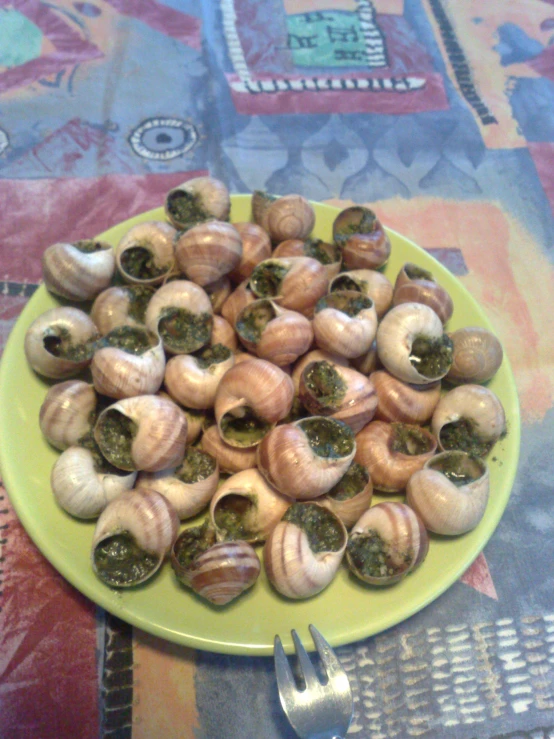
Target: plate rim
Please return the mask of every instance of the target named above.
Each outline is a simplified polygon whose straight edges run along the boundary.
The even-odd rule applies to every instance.
[[[47,532],[40,528],[17,495],[12,492],[12,469],[6,456],[5,445],[0,440],[0,472],[11,503],[23,527],[42,554],[59,573],[63,577],[90,600],[107,611],[138,628],[162,638],[184,646],[222,654],[257,656],[267,656],[273,654],[273,647],[248,644],[229,643],[188,634],[178,633],[152,622],[134,611],[126,608],[123,599],[114,598],[111,590],[90,592],[88,586],[80,581],[67,566],[61,549],[52,551]],[[504,349],[504,360],[507,376],[515,401],[506,413],[510,420],[510,434],[515,441],[516,455],[505,484],[508,488],[504,504],[489,521],[490,530],[484,538],[477,539],[469,549],[467,554],[442,587],[432,590],[429,595],[405,610],[401,618],[393,620],[377,630],[368,630],[360,626],[350,629],[345,639],[332,640],[333,646],[341,646],[372,636],[401,623],[424,609],[451,588],[482,551],[496,530],[510,499],[518,469],[518,465],[521,448],[521,417],[518,393],[510,361]],[[9,371],[7,357],[20,348],[16,343],[17,332],[31,316],[35,317],[36,310],[34,306],[41,296],[48,295],[45,285],[41,284],[22,310],[8,337],[0,363],[0,398],[6,375]],[[431,254],[408,238],[390,228],[384,227],[387,233],[400,239],[432,261],[440,273],[445,272],[456,282],[464,297],[478,308],[481,319],[493,333],[494,328],[485,310],[457,276],[453,274]],[[127,224],[163,218],[163,205],[118,222],[95,238],[103,237],[115,228],[124,228]],[[334,205],[310,201],[315,208],[322,207],[339,213],[342,209]],[[233,194],[233,202],[251,200],[251,194]],[[5,428],[4,408],[0,403],[0,431]],[[285,638],[284,643],[286,652],[293,651],[293,645]],[[78,521],[93,526],[96,521]]]

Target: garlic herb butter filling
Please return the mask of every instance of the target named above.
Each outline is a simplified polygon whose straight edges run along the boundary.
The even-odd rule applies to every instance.
[[[83,253],[92,253],[110,248],[107,245],[95,240],[89,240],[80,240],[72,243],[72,245],[78,250]]]
[[[191,227],[196,224],[214,218],[211,214],[202,207],[201,200],[199,196],[184,189],[176,189],[168,194],[166,203],[168,212],[174,220],[182,226]]]
[[[336,410],[340,405],[346,393],[347,387],[345,382],[332,364],[324,360],[313,363],[306,368],[304,375],[305,383],[306,387],[310,392],[319,402],[319,404],[330,412]]]
[[[446,424],[441,428],[440,435],[440,441],[444,450],[460,450],[479,457],[486,456],[495,444],[496,439],[484,439],[478,435],[475,424],[469,418],[462,418],[462,419]]]
[[[280,287],[283,280],[289,271],[289,267],[274,261],[265,261],[255,267],[251,275],[249,283],[250,288],[254,294],[261,298],[274,297],[279,294]]]
[[[459,451],[449,451],[439,455],[435,458],[431,458],[426,465],[427,469],[431,469],[441,473],[457,487],[461,487],[481,478],[486,470],[485,463],[478,457]]]
[[[391,451],[411,456],[425,454],[432,450],[432,437],[426,433],[418,426],[400,423],[393,423],[392,426],[394,431],[391,441]]]
[[[158,326],[158,331],[163,341],[170,350],[182,353],[192,353],[209,342],[213,323],[213,316],[207,312],[196,314],[186,309],[174,307],[167,307],[162,310]]]
[[[296,525],[306,534],[312,553],[329,552],[335,552],[340,550],[344,544],[344,532],[335,515],[325,508],[315,503],[295,503],[286,510],[282,520]]]
[[[130,418],[114,409],[108,409],[101,415],[96,428],[96,437],[102,453],[111,464],[125,470],[132,470],[136,468],[132,458],[132,443],[138,431],[138,425]]]
[[[197,558],[216,543],[216,539],[215,532],[209,526],[209,521],[207,520],[201,525],[184,530],[177,539],[172,550],[179,565],[184,569],[188,569]]]
[[[236,445],[244,447],[252,446],[262,439],[268,432],[271,428],[271,424],[260,419],[250,407],[244,407],[244,413],[239,417],[234,416],[230,413],[223,416],[220,423],[222,437],[226,440],[230,439],[234,441]]]
[[[57,358],[65,359],[75,362],[82,362],[92,358],[95,347],[93,340],[81,343],[73,343],[72,337],[70,331],[66,328],[62,326],[53,326],[45,332],[43,339],[43,346],[48,353]]]
[[[251,516],[256,507],[255,496],[250,496],[235,494],[230,494],[223,497],[218,503],[215,509],[214,516],[215,524],[226,540],[248,540],[253,537],[257,537],[258,531],[249,524],[249,515]]]
[[[314,417],[303,419],[297,422],[300,427],[305,433],[311,448],[318,456],[329,458],[340,458],[345,457],[352,453],[354,449],[355,441],[354,435],[350,427],[346,424],[338,420],[319,417]]]
[[[189,447],[186,451],[184,460],[181,466],[175,471],[175,476],[184,483],[191,484],[207,478],[216,470],[216,460],[209,454],[193,447]]]
[[[328,496],[332,497],[334,500],[341,501],[349,500],[362,492],[369,482],[370,477],[366,467],[354,461],[350,466],[345,474],[337,484],[329,491]]]
[[[258,300],[243,309],[237,321],[236,326],[237,333],[246,340],[254,344],[259,343],[263,332],[269,322],[275,318],[276,312],[274,308],[269,300]]]
[[[323,297],[317,302],[315,310],[316,313],[327,308],[333,308],[342,312],[352,318],[357,316],[362,310],[369,309],[373,306],[373,301],[368,297],[360,293],[354,296],[342,293],[337,291],[329,294]]]
[[[97,574],[108,585],[118,587],[130,585],[143,580],[158,567],[159,558],[140,549],[131,535],[125,532],[109,537],[98,544],[94,550],[93,556]]]
[[[379,535],[377,531],[371,529],[362,534],[358,533],[350,536],[347,546],[347,552],[352,564],[357,571],[365,576],[373,578],[385,578],[394,577],[409,568],[414,558],[413,552],[409,551],[405,553],[402,562],[398,562],[398,552],[392,553],[390,545]]]
[[[452,363],[453,359],[453,344],[451,339],[444,333],[440,339],[431,339],[422,335],[415,337],[413,342],[409,359],[413,367],[422,375],[429,378],[435,378],[446,374]]]
[[[147,244],[138,244],[124,250],[121,255],[121,267],[124,272],[135,279],[148,280],[156,278],[168,272],[168,265],[158,265],[156,264],[154,255]]]
[[[144,329],[127,325],[123,325],[115,328],[97,342],[95,348],[96,350],[111,347],[118,348],[128,353],[135,355],[141,355],[158,344],[157,340],[155,336]]]

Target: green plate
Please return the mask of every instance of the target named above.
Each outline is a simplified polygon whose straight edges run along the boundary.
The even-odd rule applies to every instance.
[[[132,590],[115,591],[95,578],[88,561],[94,523],[75,520],[58,507],[50,490],[49,474],[58,454],[42,437],[38,422],[39,410],[49,385],[28,367],[23,350],[25,334],[33,319],[58,303],[41,286],[23,311],[7,343],[0,369],[0,461],[5,485],[22,524],[43,554],[70,583],[100,606],[124,620],[148,632],[183,645],[216,652],[255,655],[272,655],[274,634],[280,634],[288,652],[293,648],[289,630],[296,628],[305,644],[312,644],[307,625],[313,623],[335,647],[378,633],[400,622],[426,606],[453,584],[474,560],[496,528],[506,506],[516,472],[520,441],[519,407],[515,384],[507,358],[489,385],[501,399],[507,414],[509,433],[492,451],[490,500],[484,518],[475,530],[458,538],[433,537],[427,559],[417,571],[393,587],[374,589],[352,578],[344,567],[326,590],[309,600],[296,602],[282,598],[271,589],[263,571],[256,585],[232,604],[219,608],[208,604],[178,584],[168,564],[151,582]],[[432,271],[439,282],[448,290],[456,306],[448,330],[475,324],[493,330],[483,310],[455,277],[422,249],[391,230],[392,254],[384,273],[393,281],[403,263],[412,261]],[[150,219],[165,219],[161,207],[119,224],[99,237],[115,245],[132,225]],[[333,221],[339,209],[316,203],[316,236],[330,241]],[[232,196],[232,222],[251,220],[251,200],[247,194]]]

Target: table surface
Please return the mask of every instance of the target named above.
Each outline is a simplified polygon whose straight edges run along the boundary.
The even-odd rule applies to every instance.
[[[234,193],[265,189],[278,194],[293,192],[339,205],[370,203],[384,223],[424,247],[450,269],[480,302],[502,341],[514,371],[521,404],[522,440],[519,470],[507,510],[485,550],[460,580],[431,605],[394,629],[337,650],[352,682],[356,709],[348,735],[372,739],[423,737],[430,739],[554,738],[554,592],[551,580],[554,545],[551,497],[553,484],[554,288],[552,261],[554,234],[554,7],[553,1],[363,0],[117,0],[71,1],[0,0],[0,348],[41,278],[40,255],[50,243],[87,238],[128,217],[161,204],[167,191],[184,180],[207,172],[225,181]],[[288,739],[294,736],[279,706],[271,658],[225,656],[179,647],[132,628],[101,610],[70,586],[39,553],[18,521],[6,493],[0,487],[0,737],[52,739],[107,737],[139,739]]]

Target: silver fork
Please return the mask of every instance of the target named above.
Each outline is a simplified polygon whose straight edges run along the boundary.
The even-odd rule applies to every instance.
[[[315,627],[311,624],[309,628],[327,678],[323,684],[319,679],[312,663],[295,630],[291,632],[298,660],[299,671],[305,684],[303,688],[298,687],[286,656],[279,636],[275,636],[274,649],[275,667],[281,705],[293,728],[301,739],[340,739],[345,737],[352,718],[353,706],[352,694],[347,675],[332,648]]]

